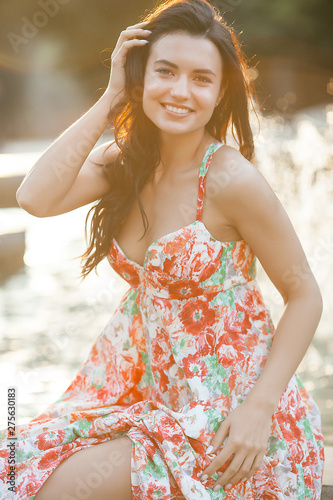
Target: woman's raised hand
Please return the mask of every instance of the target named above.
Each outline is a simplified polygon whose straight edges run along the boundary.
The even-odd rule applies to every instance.
[[[135,46],[144,46],[148,41],[142,38],[147,36],[152,32],[143,28],[148,22],[141,22],[131,26],[130,26],[125,30],[121,32],[111,57],[111,72],[109,81],[106,92],[115,95],[120,95],[125,86],[125,65],[127,54],[129,49]]]

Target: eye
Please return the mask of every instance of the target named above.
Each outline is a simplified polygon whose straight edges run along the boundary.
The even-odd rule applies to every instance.
[[[158,71],[156,72],[166,75],[172,74],[172,73],[169,69],[165,68],[159,68],[155,70]]]
[[[211,83],[211,80],[208,78],[204,76],[200,76],[196,77],[197,80],[204,83]]]

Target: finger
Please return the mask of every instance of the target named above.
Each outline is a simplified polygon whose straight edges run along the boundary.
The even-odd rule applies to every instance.
[[[235,477],[243,466],[243,464],[246,458],[246,455],[242,453],[238,453],[238,454],[234,456],[234,457],[226,469],[216,482],[215,485],[219,484],[222,486],[233,484],[232,478]],[[253,457],[252,457],[250,465],[251,466],[253,462]]]
[[[251,477],[257,470],[259,470],[262,464],[265,453],[265,451],[260,453],[256,456],[256,457],[251,468],[247,474],[246,475],[247,477]]]
[[[200,480],[205,475],[209,476],[213,474],[218,469],[222,467],[227,461],[232,459],[232,455],[234,454],[235,450],[235,448],[231,445],[227,444],[225,447],[209,465],[199,476]]]
[[[238,469],[237,473],[232,474],[229,467],[222,475],[219,479],[219,484],[222,484],[224,486],[233,485],[238,482],[244,479],[246,480],[249,473],[254,464],[254,456],[247,456],[243,461]],[[231,472],[228,474],[226,473]]]
[[[122,31],[119,37],[115,47],[113,51],[113,55],[116,55],[121,49],[124,43],[132,39],[135,40],[139,40],[139,38],[134,38],[137,37],[146,37],[150,35],[152,31],[140,29],[134,29],[132,30],[126,30]]]
[[[128,26],[126,29],[133,29],[144,26],[148,24],[148,21],[142,21],[144,22],[140,22],[133,25]]]
[[[136,29],[126,30],[125,30],[121,32],[120,36],[126,39],[129,39],[135,37],[142,36],[146,36],[152,33],[150,32],[152,31],[139,28]]]
[[[143,39],[132,39],[134,40],[130,40],[124,41],[121,45],[121,47],[114,51],[112,55],[112,59],[113,61],[116,57],[120,57],[120,58],[124,57],[130,48],[136,46],[143,46],[148,43],[148,41]]]
[[[209,453],[213,453],[217,450],[222,446],[224,446],[228,436],[230,426],[228,422],[224,421],[220,424],[220,426],[218,430],[214,436],[210,444],[213,448]]]
[[[125,30],[121,32],[114,50],[116,51],[117,49],[119,50],[124,42],[133,39],[137,39],[137,37],[146,37],[150,35],[152,33],[148,30],[138,29],[132,30]]]

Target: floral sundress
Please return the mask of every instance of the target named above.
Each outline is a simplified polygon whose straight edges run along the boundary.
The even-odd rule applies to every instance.
[[[237,483],[230,489],[213,491],[214,482],[219,476],[216,472],[204,482],[197,477],[216,455],[206,455],[206,450],[222,422],[245,398],[258,379],[270,349],[274,335],[274,326],[256,279],[256,256],[245,240],[222,242],[214,239],[201,220],[206,176],[213,154],[223,144],[213,141],[206,151],[199,171],[197,217],[194,222],[155,241],[148,247],[143,266],[128,258],[113,238],[107,258],[111,267],[131,285],[93,345],[88,357],[63,395],[40,415],[17,429],[16,453],[17,461],[16,490],[14,496],[9,492],[6,480],[8,452],[6,431],[1,431],[0,470],[0,499],[32,500],[44,482],[63,459],[84,448],[126,435],[132,440],[131,479],[133,500],[189,500],[320,499],[324,461],[324,451],[320,412],[296,373],[291,379],[272,418],[271,432],[261,467],[249,480]]]

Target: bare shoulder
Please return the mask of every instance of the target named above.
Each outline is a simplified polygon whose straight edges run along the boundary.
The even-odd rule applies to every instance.
[[[222,172],[226,178],[226,174],[229,174],[229,183],[223,185],[224,189],[235,187],[239,184],[261,175],[256,166],[245,158],[235,147],[228,145],[222,145],[215,153],[212,160],[212,165],[214,172],[222,174]]]
[[[227,145],[223,145],[215,153],[212,160],[210,180],[207,177],[207,183],[214,184],[214,190],[217,195],[216,199],[220,208],[224,208],[228,207],[228,211],[230,210],[246,197],[249,201],[251,198],[260,203],[258,196],[264,201],[263,198],[271,197],[275,197],[274,192],[269,184],[263,175],[256,166],[244,157],[235,147]]]
[[[266,273],[282,296],[285,304],[292,297],[297,297],[301,294],[308,294],[322,302],[318,286],[308,264],[306,256],[289,216],[272,188],[258,168],[242,156],[235,148],[228,146],[222,146],[215,152],[209,172],[217,185],[215,192],[216,207],[228,221],[229,225],[236,228],[242,239],[247,243],[259,260]],[[295,269],[301,269],[305,271],[295,279]]]

